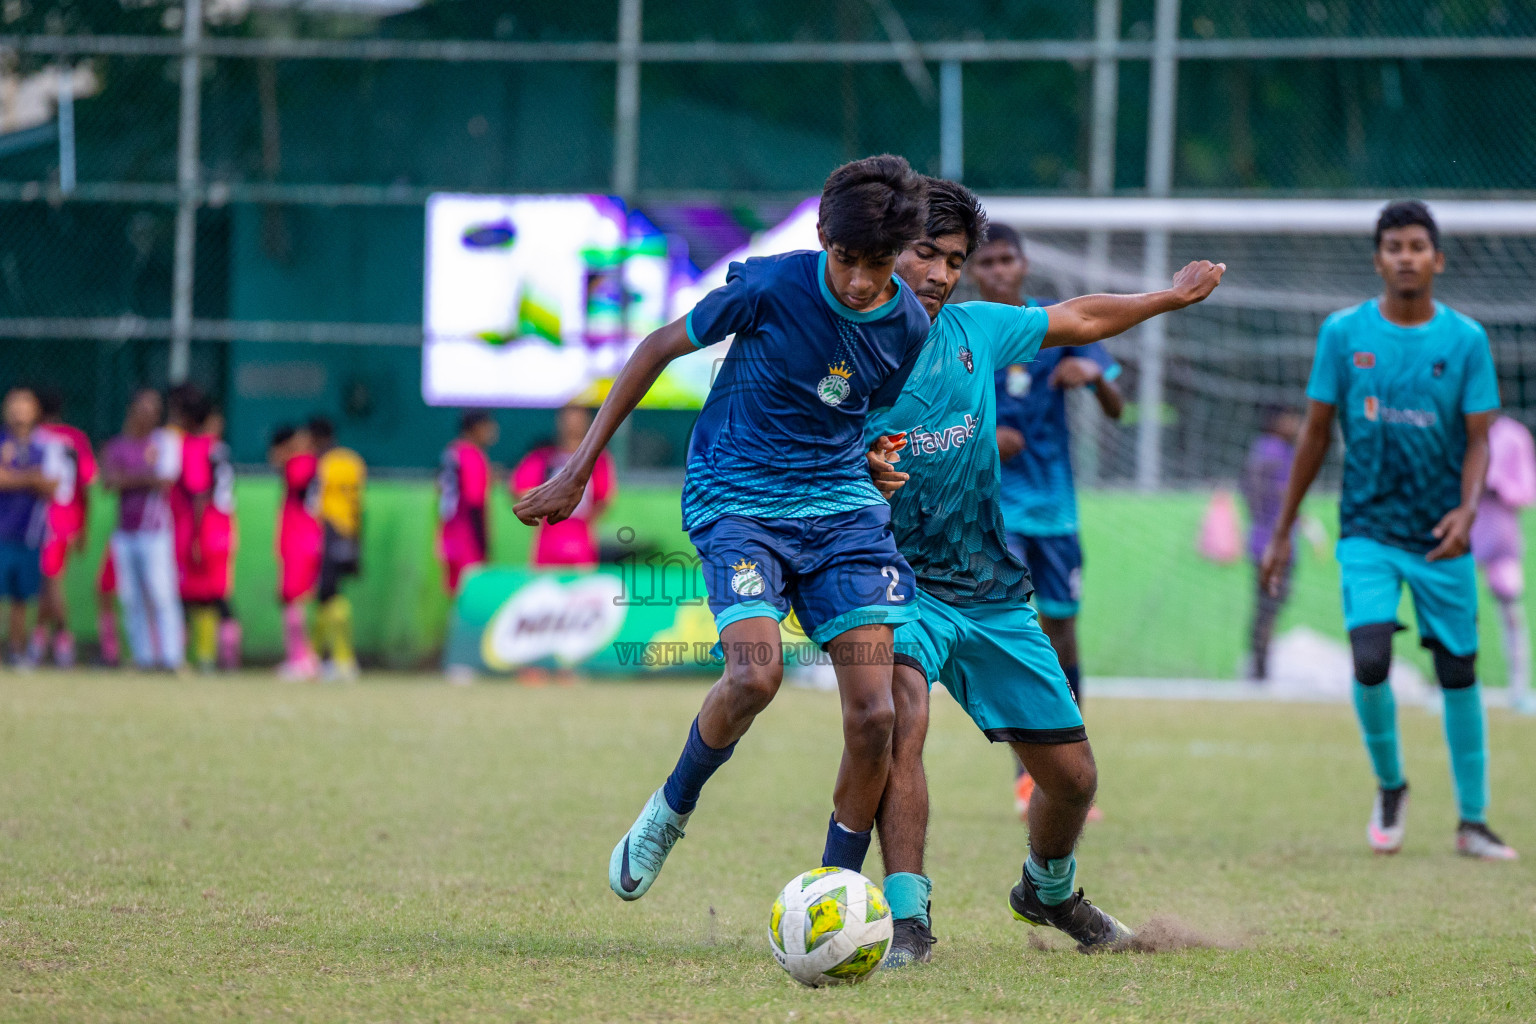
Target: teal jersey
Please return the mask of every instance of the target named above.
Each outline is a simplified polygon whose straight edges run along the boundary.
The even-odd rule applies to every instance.
[[[892,523],[898,548],[910,564],[921,589],[950,604],[1027,600],[1033,589],[1026,566],[1008,550],[1001,507],[1000,459],[996,443],[996,371],[1034,359],[1048,329],[1046,309],[977,302],[944,307],[932,326],[911,373],[892,408],[871,414],[864,431],[868,442],[881,435],[907,432],[908,444],[897,467],[911,477],[892,499]]]
[[[1345,445],[1345,466],[1340,508],[1341,537],[1364,537],[1411,552],[1426,553],[1439,543],[1431,532],[1442,517],[1461,503],[1462,464],[1466,448],[1465,416],[1499,408],[1498,385],[1486,332],[1480,324],[1436,302],[1434,317],[1422,326],[1402,327],[1386,320],[1374,300],[1332,314],[1322,325],[1307,394],[1310,399],[1336,406]]]

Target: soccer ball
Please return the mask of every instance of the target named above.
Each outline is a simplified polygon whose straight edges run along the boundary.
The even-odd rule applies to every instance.
[[[824,867],[803,873],[788,883],[773,905],[768,929],[771,950],[778,963],[794,980],[808,987],[862,982],[882,964],[891,942],[894,927],[890,908],[880,888],[857,872],[835,867]]]

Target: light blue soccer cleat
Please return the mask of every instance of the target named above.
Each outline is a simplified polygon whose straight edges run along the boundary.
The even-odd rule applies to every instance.
[[[651,796],[636,821],[613,851],[610,860],[610,887],[623,900],[634,901],[645,895],[659,873],[673,846],[682,837],[690,814],[679,815],[670,808],[665,799],[663,789],[658,789]]]

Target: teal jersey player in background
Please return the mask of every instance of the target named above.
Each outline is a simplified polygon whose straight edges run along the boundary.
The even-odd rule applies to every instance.
[[[1488,427],[1499,404],[1496,373],[1483,327],[1433,300],[1433,278],[1445,268],[1436,223],[1423,203],[1405,200],[1384,207],[1376,226],[1375,266],[1385,283],[1383,296],[1331,315],[1322,326],[1308,390],[1309,405],[1279,521],[1260,568],[1272,592],[1281,586],[1299,506],[1327,454],[1336,415],[1340,421],[1346,449],[1337,554],[1341,567],[1344,612],[1354,660],[1354,703],[1378,785],[1367,832],[1368,844],[1379,853],[1396,853],[1404,841],[1408,788],[1401,762],[1395,704],[1388,679],[1402,586],[1410,590],[1422,644],[1431,651],[1444,700],[1444,723],[1459,814],[1455,843],[1460,854],[1490,860],[1513,860],[1517,854],[1488,828],[1487,738],[1481,689],[1476,676],[1476,578],[1469,537],[1488,468]]]
[[[1083,554],[1080,540],[1066,396],[1073,388],[1090,387],[1102,412],[1113,420],[1121,416],[1125,402],[1115,383],[1121,368],[1101,343],[1048,349],[1032,362],[1004,365],[996,372],[999,453],[1002,459],[1002,505],[1010,549],[1029,567],[1035,588],[1034,603],[1076,700],[1082,703],[1081,674],[1076,622],[1081,600]],[[1035,304],[1022,291],[1030,268],[1021,237],[1007,225],[995,225],[987,240],[967,262],[967,272],[984,300],[1015,306]],[[1015,780],[1015,809],[1026,818],[1034,781],[1020,763]],[[1090,821],[1100,815],[1094,807]]]
[[[1153,316],[1202,300],[1217,285],[1224,267],[1201,261],[1181,270],[1170,290],[1133,296],[1089,295],[1043,309],[981,302],[946,306],[968,256],[985,236],[986,218],[975,195],[952,181],[930,180],[926,236],[899,257],[896,271],[920,298],[933,323],[917,361],[892,409],[872,414],[866,426],[872,475],[891,500],[896,541],[917,579],[920,619],[897,626],[893,683],[897,715],[890,780],[877,820],[895,929],[888,967],[929,960],[933,942],[928,913],[931,884],[922,872],[929,803],[922,764],[930,685],[941,681],[990,741],[1007,743],[1037,779],[1037,794],[1029,809],[1029,853],[1008,902],[1016,918],[1057,928],[1087,949],[1113,947],[1130,938],[1129,929],[1073,891],[1076,846],[1097,785],[1096,768],[1080,714],[1058,659],[1028,600],[1033,589],[1028,569],[1008,548],[1002,513],[994,376],[999,367],[1029,362],[1043,346],[1082,345],[1115,335]]]
[[[922,347],[928,326],[925,309],[893,275],[896,256],[923,233],[927,185],[901,157],[883,155],[847,164],[831,173],[821,195],[818,226],[823,253],[798,252],[732,265],[726,284],[703,298],[688,315],[648,335],[621,370],[585,438],[555,477],[517,502],[515,512],[524,523],[567,518],[582,499],[599,451],[672,359],[733,336],[691,437],[683,494],[684,523],[698,552],[725,662],[723,676],[706,695],[675,768],[610,853],[609,885],[622,900],[638,900],[648,891],[690,819],[706,783],[776,694],[783,677],[779,624],[793,608],[802,627],[832,655],[842,700],[843,746],[822,864],[860,871],[888,775],[894,712],[891,690],[893,624],[916,616],[911,573],[895,546],[888,506],[869,479],[863,430],[868,412],[893,402]]]

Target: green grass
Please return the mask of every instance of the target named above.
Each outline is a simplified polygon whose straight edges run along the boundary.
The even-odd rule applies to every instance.
[[[254,675],[230,682],[42,674],[0,677],[0,1020],[594,1020],[1528,1021],[1536,1004],[1536,874],[1530,866],[1462,862],[1450,852],[1453,815],[1438,722],[1415,709],[1402,715],[1415,801],[1407,849],[1395,859],[1373,859],[1362,841],[1371,783],[1347,707],[1102,701],[1089,705],[1106,821],[1091,828],[1080,850],[1080,879],[1094,898],[1134,925],[1167,914],[1223,947],[1086,958],[1010,919],[1003,898],[1018,868],[1025,837],[1011,810],[1009,762],[941,695],[928,754],[934,807],[930,858],[939,944],[934,964],[843,990],[801,991],[770,960],[764,935],[769,904],[783,882],[817,862],[837,756],[837,707],[830,695],[786,690],[715,781],[660,883],[643,902],[626,906],[606,890],[607,852],[670,764],[704,690],[698,684],[444,687],[416,677],[378,677],[354,687],[285,687]],[[1494,826],[1536,855],[1536,723],[1492,715]]]
[[[1193,492],[1143,494],[1099,491],[1080,495],[1085,559],[1080,630],[1083,669],[1087,675],[1235,679],[1247,645],[1254,598],[1254,571],[1246,559],[1220,566],[1197,555],[1196,540],[1210,494]],[[1321,552],[1299,540],[1292,595],[1280,616],[1276,635],[1301,625],[1347,645],[1342,614],[1339,569],[1332,552],[1337,530],[1337,499],[1323,497],[1310,500],[1305,509],[1322,523],[1329,536]],[[1491,685],[1503,685],[1507,678],[1496,605],[1479,573],[1479,675]],[[1412,630],[1396,635],[1395,656],[1412,661],[1432,680],[1432,663]],[[1527,516],[1527,577],[1536,580],[1536,517]],[[1412,628],[1412,606],[1405,593],[1397,616]]]

